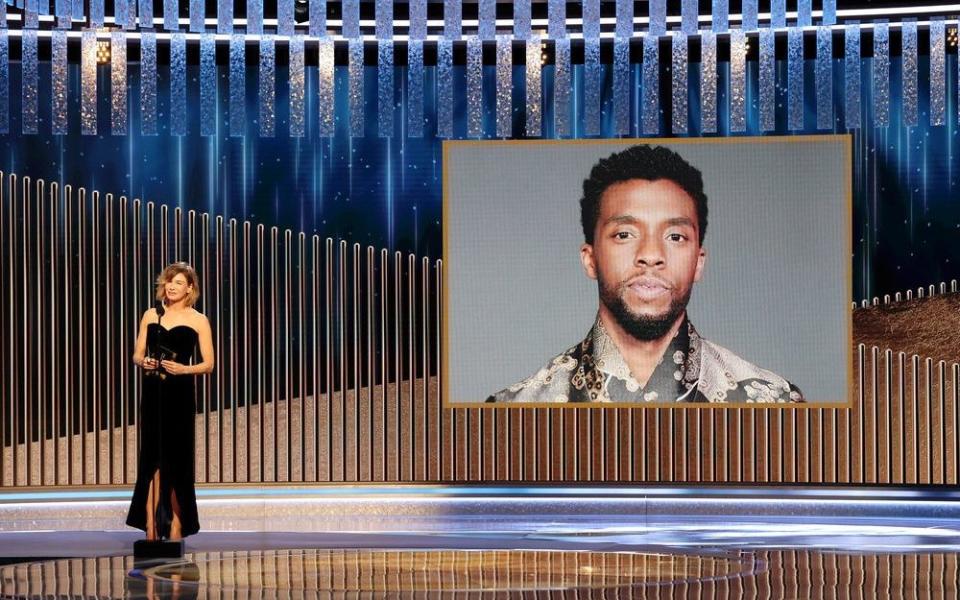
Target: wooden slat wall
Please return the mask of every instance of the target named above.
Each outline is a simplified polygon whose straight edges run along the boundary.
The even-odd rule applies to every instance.
[[[0,186],[0,246],[3,250],[3,291],[0,298],[0,364],[7,365],[0,387],[0,487],[130,485],[136,473],[138,373],[128,360],[141,313],[152,304],[154,275],[171,260],[190,260],[202,280],[201,310],[212,322],[219,368],[198,385],[197,478],[207,483],[316,482],[478,482],[487,481],[800,483],[957,485],[960,450],[958,401],[960,366],[877,348],[856,348],[852,408],[443,408],[439,392],[442,262],[230,220],[217,216],[7,175]]]

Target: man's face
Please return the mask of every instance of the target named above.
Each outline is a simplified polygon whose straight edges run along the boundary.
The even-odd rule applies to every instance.
[[[693,283],[700,280],[705,260],[705,253],[699,243],[699,227],[694,200],[676,183],[663,179],[653,181],[637,179],[611,185],[601,197],[599,218],[595,227],[593,244],[584,244],[581,248],[581,260],[587,275],[598,282],[602,311],[606,311],[630,334],[641,340],[655,340],[667,334],[682,314],[689,299]]]

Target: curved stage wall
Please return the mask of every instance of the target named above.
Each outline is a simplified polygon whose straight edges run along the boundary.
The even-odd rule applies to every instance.
[[[960,449],[957,430],[960,365],[860,344],[855,349],[854,406],[848,409],[484,408],[446,409],[438,393],[442,262],[218,217],[9,174],[3,176],[0,218],[4,251],[0,362],[10,367],[1,387],[2,487],[129,485],[135,476],[138,373],[129,360],[140,314],[153,303],[153,276],[169,261],[186,259],[197,266],[203,288],[199,309],[211,318],[219,367],[202,385],[197,414],[197,477],[206,483],[542,481],[957,484]],[[919,290],[917,296],[956,293],[956,281]]]

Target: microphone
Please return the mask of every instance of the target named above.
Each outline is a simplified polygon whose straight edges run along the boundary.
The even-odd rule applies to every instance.
[[[159,317],[162,317],[165,313],[165,307],[162,301],[157,301],[155,304],[155,309],[158,315],[158,320],[159,322]]]

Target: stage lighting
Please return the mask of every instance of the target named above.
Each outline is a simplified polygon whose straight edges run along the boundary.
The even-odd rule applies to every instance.
[[[297,23],[303,23],[308,21],[309,17],[309,6],[307,0],[295,0],[294,13],[294,18]]]
[[[111,52],[110,39],[105,40],[98,40],[97,45],[96,58],[98,64],[108,64],[111,60]]]

